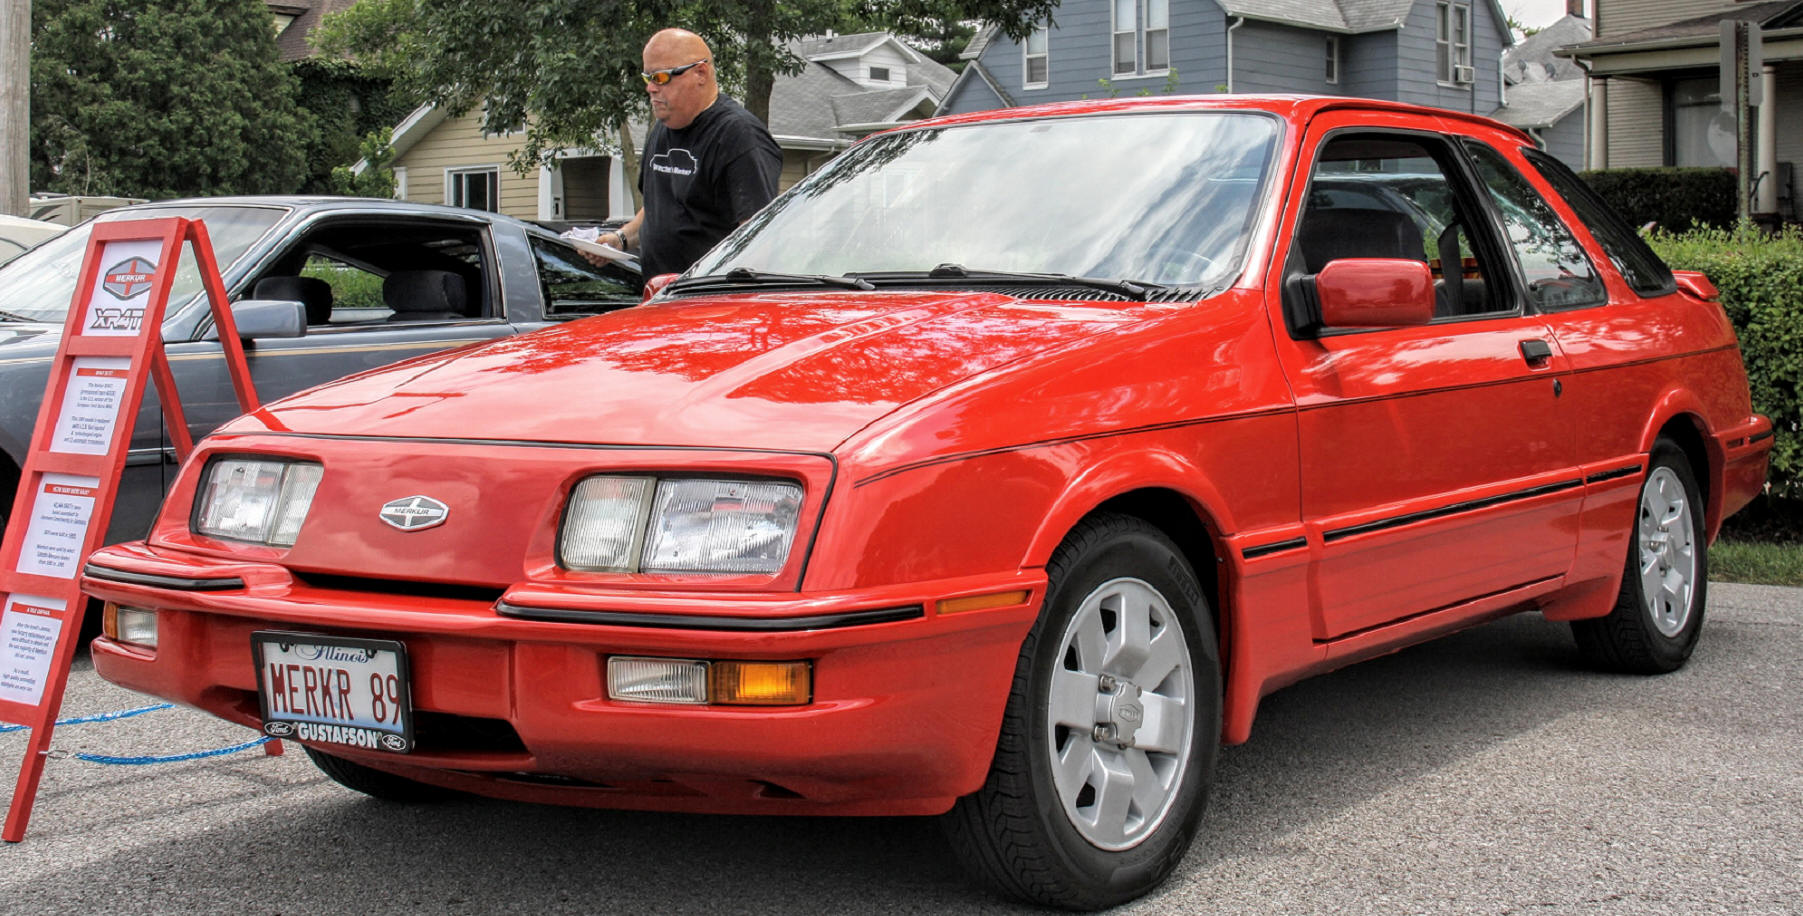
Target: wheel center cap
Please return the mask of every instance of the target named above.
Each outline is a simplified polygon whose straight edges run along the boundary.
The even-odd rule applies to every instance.
[[[1137,729],[1143,724],[1145,712],[1142,700],[1142,690],[1137,685],[1124,681],[1117,681],[1112,692],[1106,692],[1099,695],[1099,720],[1103,725],[1110,726],[1115,741],[1124,747],[1132,746]]]

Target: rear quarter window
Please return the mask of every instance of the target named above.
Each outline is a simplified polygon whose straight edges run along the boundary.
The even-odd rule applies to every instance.
[[[1525,157],[1578,215],[1632,289],[1643,296],[1663,295],[1675,291],[1675,281],[1669,268],[1626,221],[1609,206],[1592,188],[1560,161],[1536,149],[1524,149]]]

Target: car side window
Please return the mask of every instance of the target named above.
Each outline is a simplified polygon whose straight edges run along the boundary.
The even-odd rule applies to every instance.
[[[384,319],[390,314],[382,298],[382,277],[345,261],[315,253],[309,256],[300,273],[304,277],[312,277],[323,281],[331,291],[331,304],[327,320],[328,324],[351,323]]]
[[[1295,250],[1307,274],[1318,273],[1328,262],[1342,258],[1397,258],[1426,262],[1435,281],[1437,318],[1459,318],[1488,315],[1511,310],[1500,293],[1492,260],[1474,241],[1475,209],[1449,176],[1450,150],[1440,141],[1405,135],[1350,133],[1333,136],[1321,147],[1295,241]]]
[[[1479,177],[1495,205],[1525,281],[1527,300],[1540,310],[1560,310],[1603,304],[1608,298],[1601,279],[1574,236],[1555,211],[1497,150],[1473,140],[1465,144]]]
[[[530,241],[537,265],[547,319],[579,317],[601,313],[639,304],[641,284],[638,274],[614,264],[593,266],[572,247],[534,236]]]
[[[1663,295],[1675,290],[1675,281],[1669,268],[1640,237],[1629,223],[1620,216],[1579,176],[1558,160],[1538,150],[1523,150],[1524,155],[1578,216],[1633,290],[1643,295]]]

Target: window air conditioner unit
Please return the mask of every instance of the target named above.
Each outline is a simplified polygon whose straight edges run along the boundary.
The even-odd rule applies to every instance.
[[[1475,72],[1474,67],[1467,65],[1455,66],[1454,73],[1454,81],[1459,84],[1469,84],[1474,82],[1475,76]]]

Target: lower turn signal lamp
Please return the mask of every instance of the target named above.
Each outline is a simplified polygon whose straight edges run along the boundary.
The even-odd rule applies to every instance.
[[[156,611],[117,605],[111,602],[104,604],[102,619],[102,634],[113,641],[153,649],[157,647],[157,616]]]
[[[747,705],[770,706],[805,705],[811,701],[811,663],[806,661],[727,661],[615,656],[607,658],[608,697],[613,700],[688,705]]]

